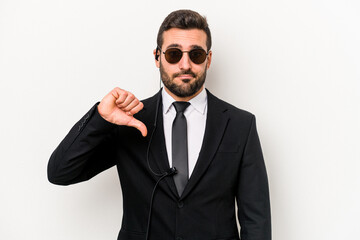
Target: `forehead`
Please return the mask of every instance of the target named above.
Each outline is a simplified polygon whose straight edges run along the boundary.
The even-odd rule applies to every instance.
[[[195,46],[199,46],[206,50],[206,36],[207,38],[205,31],[198,29],[186,29],[172,28],[163,32],[163,44],[162,48],[166,49],[168,46],[173,45],[178,45],[176,46],[180,48],[183,49],[191,48]]]

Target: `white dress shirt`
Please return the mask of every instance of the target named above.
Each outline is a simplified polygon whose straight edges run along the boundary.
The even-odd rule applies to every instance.
[[[189,102],[190,104],[185,111],[184,114],[187,120],[188,153],[188,159],[189,179],[197,162],[197,161],[202,144],[204,135],[206,122],[207,112],[207,94],[204,88],[196,97],[192,98]],[[163,114],[163,119],[164,131],[167,153],[170,167],[172,167],[172,125],[176,115],[176,110],[172,104],[175,100],[163,89],[162,92]]]

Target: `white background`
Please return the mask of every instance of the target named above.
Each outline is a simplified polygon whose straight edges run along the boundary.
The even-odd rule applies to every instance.
[[[19,239],[71,240],[86,239],[116,239],[121,224],[122,204],[121,191],[115,167],[86,182],[66,187],[55,186],[48,182],[46,172],[48,158],[75,122],[81,118],[91,106],[116,86],[132,91],[140,99],[151,96],[159,89],[159,76],[152,53],[156,45],[156,34],[162,21],[170,11],[182,8],[190,8],[207,16],[213,37],[213,62],[208,74],[206,86],[215,95],[255,114],[268,172],[270,184],[274,240],[318,240],[357,239],[360,235],[359,221],[360,209],[359,143],[360,129],[360,3],[356,0],[285,0],[193,1],[172,1],[18,0],[0,0],[0,149],[0,239],[8,240]]]

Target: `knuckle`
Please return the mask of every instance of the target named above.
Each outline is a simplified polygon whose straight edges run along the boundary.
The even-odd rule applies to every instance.
[[[119,97],[116,101],[116,104],[120,105],[121,104],[125,101],[123,99]]]
[[[113,92],[118,93],[116,94],[121,94],[123,90],[121,88],[117,87],[116,86],[113,90]]]
[[[134,94],[133,94],[130,92],[128,92],[128,97],[132,99],[135,98]]]

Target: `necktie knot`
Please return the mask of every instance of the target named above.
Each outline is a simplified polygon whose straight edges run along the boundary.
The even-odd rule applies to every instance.
[[[177,113],[181,113],[181,112],[183,113],[190,104],[189,102],[177,101],[175,102],[173,102],[173,104]]]

